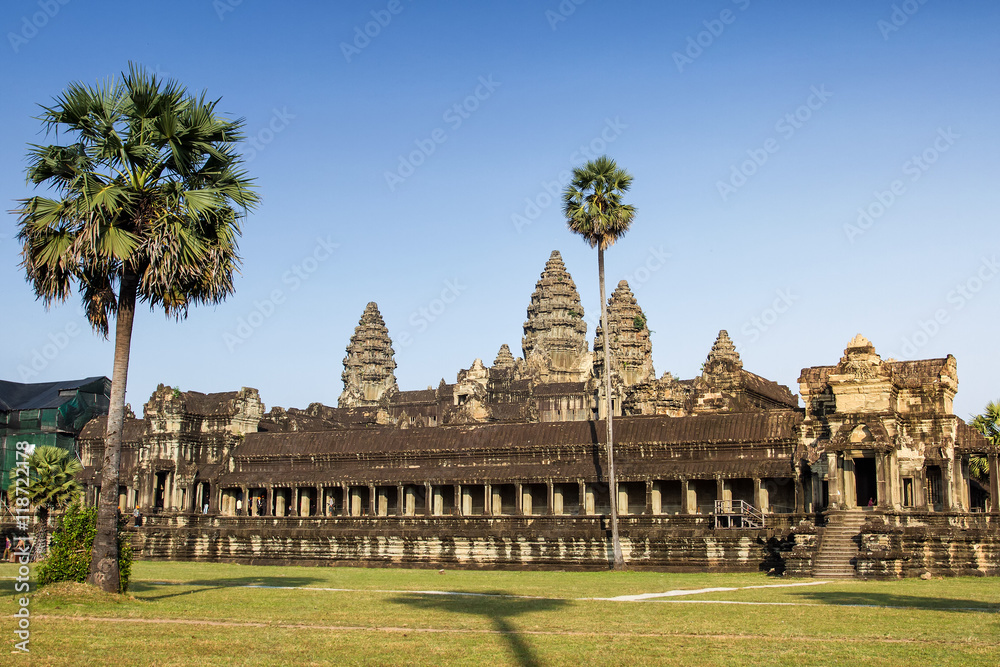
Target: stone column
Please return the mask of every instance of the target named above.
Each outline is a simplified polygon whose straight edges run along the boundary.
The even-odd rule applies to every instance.
[[[654,491],[654,484],[652,480],[647,480],[645,486],[646,486],[645,493],[645,507],[644,512],[646,515],[650,515],[654,514],[654,497],[653,499]],[[659,513],[658,508],[655,513]],[[658,488],[657,490],[657,496],[658,494]]]
[[[397,515],[403,516],[404,512],[404,485],[397,485]]]
[[[767,504],[764,497],[764,491],[761,478],[752,478],[753,488],[753,504],[762,512],[767,513],[768,511]]]
[[[586,482],[582,480],[578,480],[578,492],[579,504],[578,515],[587,515],[586,506]]]
[[[887,456],[886,452],[876,451],[876,485],[878,500],[878,506],[881,508],[887,508],[892,506],[892,501],[888,476],[887,463]]]
[[[461,515],[461,485],[455,484],[453,488],[454,501],[452,513],[454,515]]]
[[[690,493],[689,479],[680,479],[680,497],[681,503],[680,514],[691,514]]]
[[[492,485],[488,482],[484,484],[484,515],[491,516],[494,514]]]
[[[369,491],[369,505],[368,512],[369,516],[374,516],[377,514],[375,505],[376,499],[376,495],[375,486],[371,484],[368,485]]]
[[[838,457],[836,452],[827,452],[828,470],[828,491],[830,507],[842,509],[846,502],[842,490],[841,470],[838,465]]]
[[[1000,455],[996,452],[987,454],[989,477],[990,511],[995,514],[1000,514]]]
[[[515,484],[515,514],[519,515],[523,515],[523,484],[519,482]]]
[[[944,511],[955,511],[954,500],[954,484],[953,480],[954,470],[954,458],[950,458],[946,460],[946,465],[941,467],[942,475],[942,481],[943,507]]]
[[[341,516],[350,516],[350,494],[348,485],[344,483],[341,484],[342,497],[341,512]]]
[[[726,487],[725,480],[718,476],[716,479],[716,500],[727,500],[726,495]],[[729,500],[730,499],[729,508],[731,512],[731,494]],[[713,513],[714,511],[714,502],[713,504]]]
[[[617,509],[619,516],[628,515],[629,513],[629,498],[627,489],[622,487],[616,480],[615,491],[617,494],[616,498],[617,502]]]
[[[565,515],[565,500],[564,487],[560,485],[557,489],[553,483],[551,486],[551,509],[550,514],[557,515]]]
[[[434,500],[433,487],[431,483],[425,481],[425,503],[424,512],[425,516],[433,516]]]
[[[550,479],[547,483],[547,510],[546,514],[551,515],[556,514],[555,509],[555,497],[554,484]]]

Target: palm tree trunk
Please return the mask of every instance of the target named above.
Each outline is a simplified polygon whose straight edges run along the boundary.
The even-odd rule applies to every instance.
[[[606,291],[605,284],[604,250],[598,244],[598,255],[602,328],[604,353],[605,401],[606,414],[608,471],[613,551],[613,569],[618,570],[624,569],[624,561],[618,532],[617,487],[614,458],[613,431],[613,413],[611,397],[611,374],[609,340]]]
[[[138,275],[125,269],[121,281],[116,322],[116,331],[112,381],[96,528],[88,583],[105,591],[116,593],[120,590],[120,577],[118,561],[117,529],[119,512],[119,469],[124,425],[126,385],[138,281]]]

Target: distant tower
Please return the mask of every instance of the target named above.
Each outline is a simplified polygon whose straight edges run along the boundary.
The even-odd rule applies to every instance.
[[[591,374],[592,363],[586,336],[587,326],[584,320],[584,311],[574,282],[567,272],[559,251],[553,251],[537,283],[528,307],[522,342],[523,354],[529,368],[529,372],[542,382],[585,382]]]
[[[703,375],[717,375],[737,373],[744,368],[742,361],[726,330],[720,330],[716,340],[703,365]]]
[[[609,338],[613,383],[621,383],[625,386],[644,383],[656,379],[652,361],[650,334],[645,317],[626,281],[621,280],[608,302]],[[595,335],[593,360],[595,376],[603,380],[604,362],[604,349],[602,328],[598,326]]]
[[[396,366],[391,340],[376,303],[369,302],[346,349],[347,355],[344,359],[344,370],[342,374],[344,390],[339,399],[338,406],[343,408],[376,405],[387,392],[396,392],[398,388],[394,374]]]

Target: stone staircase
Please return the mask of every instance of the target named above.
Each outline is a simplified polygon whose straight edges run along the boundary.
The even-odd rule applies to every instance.
[[[858,544],[855,540],[860,533],[860,529],[869,517],[862,511],[842,511],[828,515],[826,526],[823,531],[813,562],[813,576],[817,578],[852,578],[856,576],[856,570],[852,561],[858,554]]]

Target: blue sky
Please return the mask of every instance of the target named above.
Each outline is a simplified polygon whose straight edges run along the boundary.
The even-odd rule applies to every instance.
[[[489,365],[504,342],[518,355],[529,296],[551,250],[561,250],[591,323],[599,309],[595,252],[567,230],[555,199],[571,168],[605,152],[634,175],[635,226],[607,255],[607,284],[628,278],[649,320],[656,372],[694,377],[720,328],[727,329],[740,348],[746,368],[797,390],[801,367],[835,364],[854,333],[867,335],[883,358],[958,357],[960,385],[955,411],[964,418],[999,396],[996,340],[1000,263],[995,231],[1000,201],[995,162],[1000,143],[995,109],[1000,108],[1000,6],[990,2],[926,0],[811,3],[715,0],[708,2],[420,2],[271,3],[248,0],[101,3],[99,9],[78,0],[8,1],[1,7],[0,197],[9,204],[31,193],[24,180],[26,145],[44,140],[34,116],[71,81],[105,79],[135,61],[222,101],[221,110],[246,120],[248,169],[257,180],[264,204],[245,221],[238,292],[221,306],[197,308],[180,324],[144,309],[138,312],[127,397],[138,410],[159,383],[207,392],[255,386],[268,406],[336,405],[345,347],[367,301],[377,301],[395,343],[399,387],[416,390],[448,380],[479,356]],[[0,220],[0,306],[4,316],[0,378],[36,382],[111,373],[112,344],[89,331],[76,301],[45,311],[21,276],[14,215]]]

